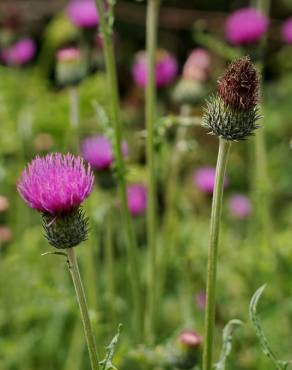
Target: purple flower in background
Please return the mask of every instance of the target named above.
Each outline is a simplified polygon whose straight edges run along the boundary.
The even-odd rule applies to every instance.
[[[288,18],[283,24],[281,28],[281,33],[283,41],[289,44],[291,44],[292,42],[292,18]]]
[[[196,186],[203,192],[208,193],[212,193],[213,191],[214,186],[215,182],[215,177],[216,169],[213,167],[201,167],[194,173],[193,177],[193,181]],[[225,176],[224,186],[227,186],[228,182],[228,180]]]
[[[67,14],[70,19],[75,26],[82,28],[93,28],[97,26],[99,22],[99,18],[95,2],[92,0],[74,0],[67,6]]]
[[[201,48],[197,48],[192,51],[188,57],[184,65],[183,70],[183,78],[188,80],[197,81],[206,81],[208,78],[210,66],[210,56],[209,52]]]
[[[90,163],[90,164],[95,170],[99,171],[107,169],[111,166],[114,160],[114,155],[111,142],[104,136],[98,135],[99,136],[90,137],[86,138],[82,143],[81,148],[82,155],[85,160]],[[128,154],[128,146],[125,140],[122,144],[122,154],[127,157]]]
[[[21,177],[17,185],[18,192],[26,203],[32,208],[42,212],[54,215],[62,213],[70,212],[76,208],[88,197],[92,190],[94,179],[90,166],[85,166],[82,158],[74,156],[70,154],[53,153],[42,157],[37,156],[27,167],[23,172]]]
[[[1,52],[1,58],[5,63],[9,65],[20,66],[26,64],[32,60],[36,53],[36,45],[34,41],[32,39],[28,38],[23,38],[25,39],[20,40],[6,48]]]
[[[242,8],[232,13],[227,19],[225,26],[225,34],[227,39],[230,43],[234,45],[238,45],[254,43],[260,40],[263,35],[267,30],[268,26],[268,20],[265,15],[258,10],[251,7]]]
[[[173,81],[176,76],[178,68],[177,62],[174,56],[165,50],[159,49],[156,55],[156,83],[157,87],[163,87],[169,85]],[[147,57],[146,52],[142,51],[142,52],[137,53],[132,69],[133,78],[136,84],[141,87],[145,87],[147,84],[148,75],[147,70]]]
[[[132,184],[127,187],[127,191],[128,207],[130,212],[132,216],[138,216],[144,213],[147,206],[147,190],[145,186],[141,184]]]
[[[240,194],[236,194],[229,199],[229,209],[231,213],[234,218],[243,219],[247,218],[251,213],[252,211],[252,205],[250,200],[247,196]]]
[[[204,310],[206,305],[206,293],[203,291],[199,292],[196,296],[196,302],[197,306],[200,310]]]

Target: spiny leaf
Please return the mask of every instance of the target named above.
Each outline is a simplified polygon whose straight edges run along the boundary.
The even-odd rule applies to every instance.
[[[223,330],[222,340],[223,344],[222,343],[222,348],[219,360],[214,366],[215,370],[225,370],[225,365],[227,358],[230,354],[232,349],[232,336],[234,331],[237,326],[241,326],[243,324],[241,320],[235,319],[229,321],[226,325]]]
[[[266,337],[257,313],[257,306],[260,298],[266,286],[264,285],[258,289],[253,296],[251,300],[249,308],[249,312],[250,318],[255,328],[256,332],[258,338],[263,352],[270,360],[274,365],[277,370],[285,370],[289,367],[289,362],[279,360],[271,348]]]
[[[117,370],[117,368],[113,365],[112,361],[115,351],[118,341],[120,333],[122,326],[122,324],[119,324],[117,333],[113,338],[110,343],[106,348],[106,355],[104,360],[100,361],[101,369],[102,370]]]

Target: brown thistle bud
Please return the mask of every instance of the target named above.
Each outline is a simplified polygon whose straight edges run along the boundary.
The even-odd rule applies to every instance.
[[[223,76],[218,83],[218,90],[217,95],[211,97],[207,102],[203,119],[203,126],[209,129],[211,134],[224,138],[226,140],[243,140],[252,135],[255,129],[259,128],[257,122],[260,118],[258,102],[259,100],[259,75],[254,66],[248,57],[244,57],[237,60],[230,65]]]
[[[259,75],[255,67],[251,62],[249,57],[242,57],[231,63],[222,77],[218,80],[218,94],[225,104],[227,106],[233,109],[246,111],[255,107],[259,100],[259,82],[260,80]]]

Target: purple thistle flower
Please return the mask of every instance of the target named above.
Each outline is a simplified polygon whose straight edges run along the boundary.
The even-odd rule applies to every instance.
[[[227,39],[231,44],[236,45],[249,44],[254,43],[260,40],[263,35],[267,30],[268,26],[268,19],[257,9],[250,7],[239,9],[232,13],[227,19],[225,26],[225,34]]]
[[[88,197],[92,190],[94,179],[90,166],[85,166],[82,158],[67,154],[54,153],[41,157],[37,156],[27,167],[23,172],[21,177],[17,185],[18,192],[26,203],[32,208],[44,213],[54,215],[67,213],[79,207],[82,202]]]
[[[252,210],[252,205],[250,200],[247,196],[240,194],[236,194],[229,199],[229,209],[233,217],[239,219],[244,219],[248,217],[251,214]]]
[[[194,173],[193,177],[193,181],[196,186],[203,192],[208,193],[212,193],[214,188],[215,180],[216,169],[213,167],[201,167]],[[226,178],[225,176],[224,185],[225,186],[227,186],[228,182],[227,176]]]
[[[80,28],[93,28],[97,26],[99,22],[99,18],[95,3],[93,0],[72,0],[70,4],[68,5],[67,10],[67,14],[70,19],[74,25]]]
[[[163,87],[169,85],[173,81],[176,76],[178,68],[177,62],[174,56],[163,49],[158,49],[156,56],[156,83],[157,87]],[[146,52],[142,51],[142,52],[137,53],[132,69],[132,75],[134,80],[137,85],[144,88],[147,84],[148,75],[147,70],[147,57]]]
[[[114,155],[111,142],[104,136],[98,135],[99,136],[89,137],[84,139],[81,145],[81,150],[83,158],[96,170],[99,171],[107,169],[111,166],[114,160]],[[127,157],[128,154],[128,146],[125,140],[122,144],[122,154]]]
[[[288,18],[283,24],[281,28],[281,33],[283,41],[289,44],[291,44],[292,42],[292,18]]]
[[[36,47],[35,43],[32,39],[28,38],[23,38],[25,39],[20,40],[6,48],[1,52],[1,59],[8,65],[19,66],[24,65],[31,61],[35,55],[36,53]]]
[[[130,212],[132,216],[138,216],[144,213],[147,206],[147,189],[144,185],[140,184],[132,184],[127,187],[127,193],[128,207]]]
[[[188,80],[197,81],[206,81],[208,78],[210,66],[210,54],[205,50],[201,48],[197,48],[192,51],[188,57],[184,65],[183,70],[183,78]]]

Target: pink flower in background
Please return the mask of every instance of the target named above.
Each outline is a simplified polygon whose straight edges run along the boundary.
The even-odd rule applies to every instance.
[[[180,339],[181,344],[188,348],[195,348],[201,345],[203,341],[203,338],[199,334],[192,330],[183,330],[179,336],[179,341]]]
[[[193,177],[193,181],[196,186],[203,192],[208,193],[212,193],[213,191],[214,186],[215,182],[215,177],[216,169],[213,167],[201,167],[194,173]],[[227,186],[228,182],[228,180],[225,176],[224,186]]]
[[[74,61],[81,58],[81,54],[80,49],[73,47],[67,47],[69,48],[65,48],[58,50],[57,55],[57,60],[60,61]]]
[[[1,53],[1,57],[4,62],[9,65],[10,65],[20,66],[26,64],[31,61],[34,57],[36,53],[36,46],[35,42],[31,39],[29,38],[25,38],[21,40],[4,49]]]
[[[99,22],[99,18],[95,2],[92,0],[72,0],[69,4],[67,8],[67,14],[70,19],[75,26],[82,28],[93,28],[97,26]]]
[[[283,24],[281,28],[281,33],[283,41],[289,44],[291,44],[292,42],[292,18],[288,18]]]
[[[98,171],[108,169],[112,164],[114,160],[114,155],[111,142],[106,137],[101,135],[98,135],[93,137],[89,137],[83,140],[81,147],[81,151],[84,158],[94,169]],[[128,154],[128,146],[125,140],[122,144],[122,154],[127,157]]]
[[[268,26],[268,20],[265,15],[258,10],[251,7],[242,8],[233,12],[227,19],[225,26],[225,34],[227,39],[230,43],[234,45],[238,45],[254,43],[260,40],[263,35],[267,30]]]
[[[240,194],[236,194],[229,199],[229,209],[231,213],[234,218],[243,219],[247,218],[251,213],[252,211],[252,205],[250,200],[247,196]]]
[[[184,65],[183,70],[183,78],[188,80],[197,81],[207,81],[210,69],[210,56],[209,52],[201,48],[197,48],[192,51],[188,57]]]
[[[132,216],[138,216],[144,213],[147,206],[147,189],[144,185],[140,184],[132,184],[127,187],[127,193],[128,207],[130,212]]]
[[[165,50],[159,49],[156,55],[156,83],[157,87],[163,87],[169,85],[175,78],[177,74],[178,67],[177,62],[174,56]],[[147,70],[147,56],[145,52],[138,52],[135,58],[135,61],[132,68],[132,72],[133,78],[136,84],[141,87],[145,87],[147,84],[148,75]]]
[[[76,208],[88,197],[92,190],[94,179],[90,166],[86,166],[81,157],[76,157],[70,154],[65,155],[58,153],[54,153],[41,157],[37,156],[27,167],[23,172],[21,177],[17,185],[18,192],[26,203],[31,207],[41,212],[48,213],[54,215],[61,213],[69,212]]]

